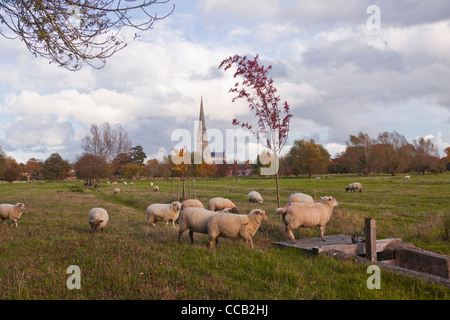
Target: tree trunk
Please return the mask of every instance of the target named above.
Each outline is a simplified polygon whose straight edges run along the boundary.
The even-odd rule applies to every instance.
[[[276,181],[277,197],[277,208],[280,208],[280,200],[279,183],[279,173],[277,170],[276,175]]]

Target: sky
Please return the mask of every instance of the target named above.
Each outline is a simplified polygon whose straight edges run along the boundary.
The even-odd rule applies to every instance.
[[[120,124],[128,133],[133,146],[141,145],[148,158],[160,159],[181,142],[172,138],[179,128],[191,134],[194,139],[201,98],[203,102],[207,129],[225,134],[226,130],[238,129],[232,125],[233,118],[256,124],[256,120],[244,101],[232,103],[233,96],[227,91],[236,83],[231,71],[218,70],[221,60],[237,54],[253,57],[258,53],[261,64],[272,67],[270,73],[282,101],[287,101],[293,114],[287,143],[283,151],[287,152],[295,140],[312,138],[326,148],[332,156],[344,150],[350,135],[356,135],[361,131],[376,139],[379,133],[397,131],[411,142],[419,137],[429,138],[438,146],[441,158],[450,143],[450,3],[446,0],[294,0],[171,0],[169,4],[154,6],[160,17],[175,5],[175,12],[165,19],[155,23],[152,29],[141,33],[138,39],[110,58],[103,69],[97,70],[87,66],[76,72],[68,71],[31,54],[20,40],[9,40],[0,36],[0,147],[6,154],[24,163],[32,157],[43,160],[56,151],[65,159],[72,162],[82,153],[81,139],[87,135],[91,124]]]

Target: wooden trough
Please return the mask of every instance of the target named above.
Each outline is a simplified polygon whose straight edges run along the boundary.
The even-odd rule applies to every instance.
[[[415,277],[427,278],[428,280],[450,286],[450,258],[449,256],[420,249],[409,243],[404,243],[401,238],[395,238],[376,240],[376,223],[374,219],[365,218],[365,227],[361,233],[364,233],[364,240],[358,240],[358,237],[342,234],[326,236],[326,242],[319,237],[299,239],[294,244],[290,240],[275,242],[273,244],[283,247],[292,247],[316,254],[326,253],[342,257],[356,257],[358,261],[363,261],[373,263],[390,271],[396,272]]]

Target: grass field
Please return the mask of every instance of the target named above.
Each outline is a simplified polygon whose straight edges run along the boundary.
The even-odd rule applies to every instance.
[[[285,239],[282,222],[274,212],[276,207],[275,181],[270,178],[229,178],[216,180],[195,180],[197,198],[206,204],[208,199],[215,196],[229,197],[244,213],[256,207],[264,209],[270,221],[261,225],[254,238],[255,250],[246,249],[241,240],[221,239],[216,250],[207,249],[208,235],[195,234],[196,244],[191,245],[186,231],[180,245],[176,241],[178,230],[160,223],[154,228],[146,223],[145,208],[153,202],[170,202],[177,195],[171,196],[171,180],[153,180],[162,190],[158,193],[151,192],[150,181],[134,181],[134,185],[119,185],[121,194],[113,195],[114,186],[103,183],[101,188],[93,189],[83,187],[81,182],[49,182],[14,184],[0,184],[0,203],[25,203],[26,210],[16,227],[0,226],[0,299],[193,299],[197,300],[240,299],[298,300],[305,299],[450,299],[450,289],[424,280],[409,278],[381,270],[381,290],[367,288],[367,265],[356,262],[352,259],[338,260],[328,256],[310,256],[292,249],[281,249],[271,243]],[[443,175],[412,175],[411,181],[403,181],[401,176],[392,177],[387,175],[364,177],[329,175],[320,180],[300,178],[284,178],[280,181],[282,205],[291,192],[306,192],[319,201],[320,196],[332,195],[340,202],[327,226],[325,236],[339,233],[352,234],[359,233],[364,225],[364,218],[371,217],[377,220],[377,235],[379,239],[397,237],[426,249],[450,255],[449,235],[450,221],[450,172]],[[103,207],[109,212],[110,221],[103,234],[92,234],[87,219],[88,210],[93,207]],[[69,290],[66,284],[69,275],[66,271],[70,265],[78,265],[81,271],[81,289]],[[258,190],[264,198],[264,204],[248,204],[246,195],[251,190]],[[345,187],[355,180],[363,184],[363,193],[345,193]],[[317,228],[296,230],[296,238],[318,236]]]

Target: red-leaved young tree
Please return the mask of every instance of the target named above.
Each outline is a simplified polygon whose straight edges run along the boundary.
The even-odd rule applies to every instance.
[[[268,175],[276,174],[277,203],[280,208],[279,181],[279,155],[287,140],[288,136],[290,120],[292,117],[287,101],[280,105],[280,98],[274,85],[273,79],[267,75],[272,66],[266,67],[258,63],[258,54],[252,61],[245,56],[236,55],[224,60],[220,64],[219,69],[223,68],[225,72],[234,65],[237,67],[233,77],[241,79],[228,91],[237,94],[232,100],[232,103],[239,99],[246,99],[250,109],[254,113],[257,120],[257,129],[247,122],[244,123],[234,118],[233,124],[247,129],[254,134],[263,145],[272,151],[270,168],[262,168],[260,173]]]

